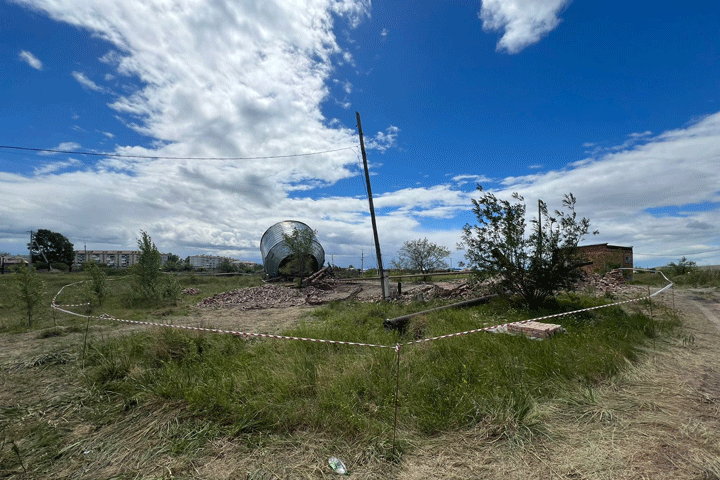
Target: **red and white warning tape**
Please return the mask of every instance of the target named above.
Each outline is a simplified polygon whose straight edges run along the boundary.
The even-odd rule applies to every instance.
[[[64,309],[53,303],[52,308],[68,314],[84,318],[119,322],[129,324],[178,329],[232,335],[245,337],[268,338],[286,340],[294,340],[321,343],[330,344],[385,348],[396,348],[396,345],[384,345],[354,342],[299,337],[260,333],[247,332],[200,327],[185,325],[178,325],[141,321],[122,319],[116,318],[108,315],[94,316],[81,314]]]
[[[94,316],[81,314],[62,308],[56,303],[56,299],[65,288],[82,282],[73,283],[62,287],[54,297],[51,303],[51,307],[56,310],[71,315],[89,319],[107,320],[130,324],[206,332],[211,333],[226,334],[245,337],[266,338],[303,341],[328,344],[383,348],[389,348],[399,351],[400,347],[467,335],[480,332],[490,332],[504,329],[511,325],[520,325],[530,322],[544,320],[630,303],[649,299],[672,287],[672,283],[662,272],[658,272],[670,283],[665,287],[647,296],[604,305],[595,306],[569,312],[555,314],[514,322],[507,323],[417,340],[395,345],[388,345],[332,340],[259,333],[247,332],[199,327],[120,319],[108,315]],[[75,305],[61,305],[64,307],[84,306],[88,304],[77,304]]]

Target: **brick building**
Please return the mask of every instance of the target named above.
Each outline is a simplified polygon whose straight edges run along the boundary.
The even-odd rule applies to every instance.
[[[577,247],[580,255],[593,264],[583,267],[588,273],[604,274],[612,269],[621,268],[633,268],[633,247],[616,246],[605,243]],[[623,273],[626,278],[632,278],[632,270],[624,270]]]

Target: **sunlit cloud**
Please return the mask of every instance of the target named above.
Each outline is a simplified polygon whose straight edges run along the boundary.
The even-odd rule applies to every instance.
[[[517,53],[528,46],[538,42],[546,35],[557,27],[561,21],[558,16],[569,4],[571,0],[482,0],[482,5],[478,16],[482,21],[484,31],[502,31],[503,35],[497,44],[497,50],[513,54]]]

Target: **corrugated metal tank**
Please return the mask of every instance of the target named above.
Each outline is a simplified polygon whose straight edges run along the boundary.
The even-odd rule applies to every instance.
[[[287,245],[285,244],[283,234],[291,235],[294,229],[301,230],[312,230],[309,226],[302,222],[290,220],[279,222],[269,228],[263,235],[260,242],[260,249],[265,273],[271,278],[279,276],[279,270],[290,257],[291,253]],[[320,244],[316,239],[313,243],[313,249],[314,271],[319,270],[325,263],[324,250]]]

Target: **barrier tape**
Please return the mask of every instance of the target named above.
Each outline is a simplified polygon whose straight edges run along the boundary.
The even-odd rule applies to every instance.
[[[198,327],[186,325],[177,325],[160,323],[121,319],[116,318],[109,315],[93,316],[81,314],[64,309],[53,303],[51,307],[64,313],[84,318],[114,321],[124,323],[138,325],[179,329],[212,333],[226,334],[245,337],[268,338],[286,340],[294,340],[330,344],[358,346],[395,349],[397,345],[385,345],[353,342],[334,340],[318,339],[303,337],[286,336],[282,335],[246,332]]]
[[[650,299],[670,288],[674,285],[661,271],[657,271],[670,283],[661,289],[647,296],[633,299],[566,312],[538,317],[530,319],[491,326],[460,332],[448,334],[392,345],[388,345],[332,340],[259,333],[217,329],[184,325],[176,325],[123,319],[119,319],[106,314],[99,316],[84,315],[62,308],[56,304],[56,299],[66,287],[76,285],[84,282],[77,282],[63,286],[52,299],[51,304],[52,308],[67,314],[89,319],[107,320],[130,324],[214,333],[248,337],[303,341],[317,343],[383,348],[389,348],[399,352],[402,346],[407,346],[482,332],[489,332],[506,328],[511,325],[521,325],[529,322],[543,320],[565,316]],[[88,304],[78,304],[76,305],[63,305],[63,307],[84,306]],[[631,269],[633,270],[648,271],[644,269]]]

